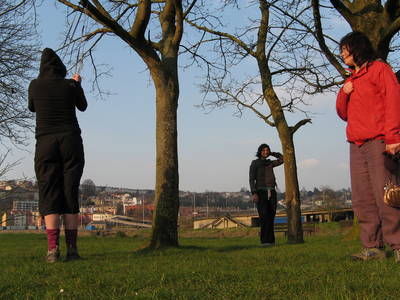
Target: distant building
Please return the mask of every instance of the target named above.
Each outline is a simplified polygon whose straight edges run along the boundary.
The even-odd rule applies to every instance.
[[[135,207],[138,203],[137,198],[135,197],[131,198],[124,198],[123,201],[123,214],[126,215],[127,215],[127,211],[133,207]]]
[[[0,189],[4,191],[10,191],[14,188],[10,185],[8,185],[3,182],[0,186]]]
[[[113,214],[109,214],[105,213],[101,214],[100,213],[96,213],[94,214],[93,215],[92,219],[94,222],[105,221],[105,220],[110,218],[114,215]]]
[[[41,226],[41,218],[38,213],[26,211],[18,211],[14,210],[7,213],[7,212],[3,214],[1,220],[2,225],[1,223],[2,228],[13,229],[36,229],[36,228]]]
[[[38,211],[38,201],[33,201],[15,200],[17,201],[13,201],[13,210],[20,211]]]
[[[16,187],[18,187],[31,190],[34,188],[34,184],[30,181],[26,180],[7,180],[5,181],[0,181],[0,190],[4,190],[9,191],[13,190]]]

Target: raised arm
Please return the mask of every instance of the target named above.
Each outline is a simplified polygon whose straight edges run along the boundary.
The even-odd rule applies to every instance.
[[[279,166],[279,165],[283,164],[284,160],[283,159],[283,155],[281,153],[277,152],[272,152],[269,154],[277,159],[275,160],[273,160],[272,163],[273,167]]]
[[[72,77],[75,89],[75,104],[77,108],[81,111],[85,111],[87,107],[87,103],[85,95],[83,90],[81,86],[81,81],[82,79],[80,75],[78,74],[74,74],[73,77]]]
[[[77,108],[81,111],[85,111],[87,107],[87,101],[83,90],[80,83],[76,83],[76,99],[75,104]]]

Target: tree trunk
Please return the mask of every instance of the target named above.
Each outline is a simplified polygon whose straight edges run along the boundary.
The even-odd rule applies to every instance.
[[[288,243],[304,243],[301,219],[301,205],[297,172],[295,152],[292,134],[290,128],[285,128],[278,131],[279,133],[283,151],[284,159],[285,187],[286,187],[285,194],[285,199],[287,207],[288,225]]]
[[[281,142],[284,159],[285,187],[285,201],[287,206],[288,228],[288,243],[300,243],[304,242],[301,220],[300,195],[297,174],[297,169],[294,144],[293,141],[293,131],[287,124],[284,113],[282,109],[280,101],[275,93],[271,82],[269,79],[268,72],[265,68],[266,64],[260,63],[259,66],[263,84],[264,97],[268,103]]]
[[[372,44],[375,50],[378,57],[386,60],[389,52],[390,39],[382,37],[381,32],[389,25],[382,21],[376,24],[375,25],[373,21],[371,24],[371,20],[374,20],[373,16],[366,15],[362,18],[359,18],[351,25],[353,30],[362,32],[368,37]]]
[[[172,67],[172,72],[164,71],[169,68],[155,71],[151,70],[152,77],[154,81],[156,89],[156,165],[155,210],[153,217],[153,226],[151,239],[149,247],[157,249],[161,247],[178,246],[178,235],[177,226],[179,206],[179,186],[178,163],[177,136],[177,110],[179,94],[179,85],[177,73],[177,59],[175,59],[175,63],[170,61],[169,67]]]

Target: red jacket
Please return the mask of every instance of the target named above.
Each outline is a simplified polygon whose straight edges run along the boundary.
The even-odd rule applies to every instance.
[[[348,95],[341,88],[338,94],[336,105],[337,112],[340,118],[347,122],[347,127],[346,131],[348,141],[361,145],[368,140],[375,139],[384,139],[386,144],[391,144],[400,143],[400,86],[395,75],[390,66],[385,63],[379,61],[375,61],[368,64],[356,73],[353,73],[346,81],[353,81],[353,92]]]

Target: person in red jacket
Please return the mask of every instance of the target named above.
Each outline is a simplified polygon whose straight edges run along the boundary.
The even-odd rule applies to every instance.
[[[400,210],[386,205],[383,200],[384,187],[387,182],[396,178],[385,167],[384,163],[387,156],[397,154],[400,150],[400,86],[394,73],[389,65],[376,58],[371,42],[362,32],[351,32],[342,38],[340,42],[341,57],[346,65],[350,67],[351,73],[338,93],[336,105],[337,112],[340,118],[347,122],[346,134],[350,147],[350,169],[352,193],[352,205],[360,226],[360,236],[363,247],[362,252],[352,255],[353,259],[360,260],[381,259],[385,258],[384,243],[388,244],[394,251],[395,261],[400,264]]]

